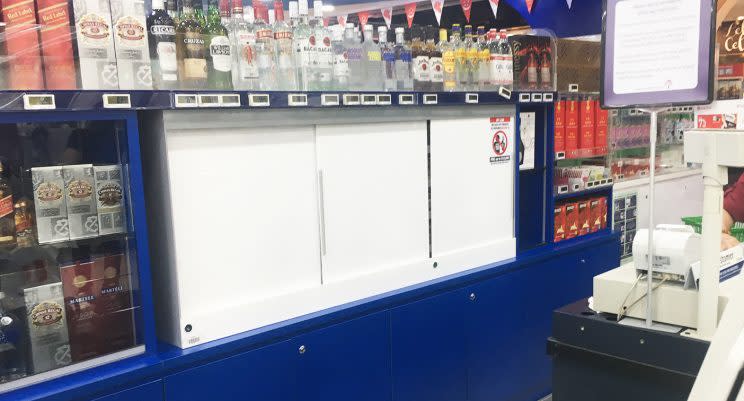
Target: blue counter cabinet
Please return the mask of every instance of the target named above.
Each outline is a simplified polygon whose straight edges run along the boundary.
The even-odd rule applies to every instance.
[[[136,387],[99,398],[94,399],[93,401],[164,401],[163,384],[161,380],[157,380]]]

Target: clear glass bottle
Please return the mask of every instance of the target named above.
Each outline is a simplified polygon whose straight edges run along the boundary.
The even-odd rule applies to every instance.
[[[396,59],[395,51],[394,47],[387,42],[387,28],[381,25],[378,29],[378,37],[380,49],[382,57],[384,72],[384,78],[383,89],[386,91],[395,91],[397,87],[396,71],[395,67]]]
[[[275,54],[275,58],[277,86],[278,90],[287,91],[296,91],[298,89],[294,57],[293,32],[289,24],[284,20],[283,4],[281,0],[274,0],[274,6],[275,16],[276,20],[274,24],[274,38],[276,49]]]
[[[442,54],[443,80],[443,90],[449,92],[455,91],[457,86],[457,79],[455,67],[455,51],[451,42],[448,41],[446,29],[439,29],[439,48]]]
[[[489,50],[489,60],[488,64],[489,76],[489,81],[493,89],[497,89],[504,84],[503,58],[501,52],[501,40],[495,29],[491,29],[489,32],[489,40],[488,44]]]
[[[399,27],[395,29],[396,40],[395,51],[395,66],[396,86],[398,91],[413,91],[413,86],[412,55],[411,50],[405,43],[405,31],[403,27]]]
[[[222,23],[223,17],[220,10],[220,5],[217,0],[210,0],[208,9],[207,24],[204,30],[208,48],[207,66],[208,64],[208,86],[210,89],[223,90],[232,90],[232,69],[233,59],[231,53],[231,45],[226,27]]]
[[[254,8],[252,5],[244,8],[244,15],[243,15],[246,22],[252,26],[254,25],[255,21],[255,13]],[[236,1],[240,1],[242,0],[238,0]]]
[[[500,48],[500,52],[502,56],[503,74],[503,80],[501,85],[510,90],[513,88],[514,77],[513,64],[513,53],[512,48],[508,40],[506,31],[501,31],[499,37],[500,35],[500,40],[499,44]]]
[[[348,22],[346,25],[344,37],[344,46],[346,50],[349,70],[349,85],[348,89],[352,91],[357,91],[362,90],[362,84],[366,78],[366,74],[365,65],[362,61],[362,46],[357,40],[354,24]]]
[[[362,55],[363,63],[367,74],[363,87],[367,90],[382,90],[384,83],[384,72],[380,47],[377,43],[374,42],[373,34],[374,30],[371,24],[364,25],[364,39]]]
[[[24,361],[26,360],[23,322],[7,310],[4,304],[6,298],[5,293],[0,292],[0,382],[12,381],[24,377],[27,373]]]
[[[203,27],[197,14],[192,7],[192,0],[183,0],[183,12],[179,23],[176,30],[176,45],[178,66],[179,82],[179,86],[183,89],[205,89],[207,86],[208,70],[206,57],[207,49],[203,33]],[[201,6],[201,1],[197,3]]]
[[[299,12],[299,20],[297,25],[294,30],[294,40],[295,62],[298,78],[299,88],[304,91],[309,91],[314,84],[310,84],[315,81],[313,65],[315,61],[315,39],[313,33],[313,28],[310,26],[308,16],[308,0],[299,0],[298,6]]]
[[[423,28],[419,26],[413,26],[411,32],[412,41],[411,42],[411,47],[413,62],[413,72],[414,82],[413,87],[415,91],[429,91],[430,79],[429,56],[426,50],[425,43],[421,40],[424,33]]]
[[[430,79],[429,90],[435,92],[441,92],[444,88],[443,56],[440,48],[436,45],[435,40],[437,36],[437,30],[432,26],[426,26],[426,49],[429,56],[429,61]]]
[[[259,90],[259,73],[255,47],[256,39],[253,25],[245,20],[243,13],[243,9],[241,0],[234,0],[233,4],[232,15],[229,29],[232,46],[233,62],[232,76],[234,88],[238,90]]]
[[[193,0],[193,8],[195,17],[199,22],[202,28],[206,25],[206,15],[204,11],[204,7],[203,0]]]
[[[255,44],[256,55],[259,72],[259,85],[260,89],[265,91],[276,90],[275,46],[273,28],[267,23],[268,17],[268,7],[259,0],[254,3],[255,19],[254,27],[256,36],[256,46]]]
[[[466,25],[466,33],[469,27],[471,32],[469,36],[466,35],[467,49],[466,47],[467,77],[467,83],[464,90],[470,91],[477,90],[478,84],[479,51],[477,42],[476,41],[476,36],[472,32],[472,27]]]
[[[331,40],[332,33],[324,26],[323,19],[323,5],[322,1],[313,1],[314,25],[314,30],[313,34],[315,41],[314,85],[311,85],[311,90],[319,91],[331,89],[333,80],[333,50]]]
[[[168,15],[170,16],[174,23],[174,26],[176,26],[180,20],[181,11],[181,6],[180,1],[174,0],[168,0],[165,4]],[[153,5],[153,12],[155,8]]]
[[[231,14],[230,0],[219,0],[219,10],[220,18],[222,25],[226,27],[230,24]]]
[[[335,29],[333,32],[333,39],[332,44],[334,56],[333,61],[333,90],[344,91],[349,89],[350,72],[347,52],[344,43],[344,32],[340,29]]]
[[[459,32],[459,24],[456,31],[455,25],[453,25],[452,43],[455,49],[456,74],[457,78],[457,91],[463,91],[467,90],[468,82],[468,75],[467,54],[468,42],[467,38],[469,35],[465,30],[466,36],[465,38],[460,38]]]
[[[486,91],[494,89],[490,79],[490,70],[489,66],[490,56],[490,51],[484,26],[478,26],[478,89],[482,91]]]
[[[149,44],[154,88],[170,90],[178,88],[178,64],[176,54],[175,27],[173,19],[169,13],[165,11],[165,5],[163,0],[153,0],[152,5],[152,12],[147,20]],[[175,0],[170,1],[175,4]]]

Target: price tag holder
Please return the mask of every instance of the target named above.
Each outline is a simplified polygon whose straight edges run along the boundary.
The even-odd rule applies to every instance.
[[[220,96],[216,94],[199,94],[198,97],[198,101],[199,107],[220,107]]]
[[[221,107],[240,107],[241,105],[240,94],[220,94],[219,97],[219,102]]]
[[[248,94],[248,102],[250,107],[270,107],[270,96],[267,94]]]
[[[578,93],[579,91],[579,85],[577,84],[569,84],[568,87],[568,92],[574,93]]]
[[[321,105],[324,106],[338,106],[340,103],[340,96],[337,94],[321,94]]]
[[[381,94],[377,95],[377,104],[380,105],[391,105],[392,101],[392,98],[390,94]]]
[[[377,96],[373,94],[362,94],[361,97],[361,104],[364,105],[376,105],[377,103]]]
[[[503,87],[500,87],[498,92],[500,96],[501,96],[507,99],[508,100],[510,100],[512,95],[512,91],[502,86]]]
[[[533,93],[531,96],[531,101],[534,102],[541,102],[543,101],[543,97],[541,93]]]
[[[131,99],[130,94],[102,94],[103,103],[103,107],[109,109],[126,109],[131,108]]]
[[[359,105],[360,103],[360,95],[356,94],[344,94],[343,97],[343,104],[347,106],[352,106]]]
[[[292,107],[303,107],[308,105],[308,98],[307,94],[288,94],[288,105]]]
[[[564,194],[568,192],[568,186],[566,185],[562,185],[558,187],[557,193],[560,194]]]
[[[566,155],[565,152],[556,152],[555,157],[556,160],[561,160],[565,159]]]
[[[478,104],[479,102],[479,95],[475,93],[467,93],[465,96],[465,103],[470,104]]]
[[[413,94],[401,94],[399,95],[398,104],[401,105],[414,105],[415,103],[415,95]]]
[[[592,188],[599,183],[597,182],[599,181],[590,181],[592,182],[587,182],[586,187],[587,189],[591,189]]]
[[[438,95],[436,94],[424,94],[423,97],[423,103],[426,105],[434,105],[438,104]]]
[[[175,106],[177,108],[195,108],[199,106],[198,99],[196,94],[174,94]]]
[[[519,98],[519,102],[522,103],[526,103],[530,102],[530,94],[528,93],[520,93]]]
[[[543,96],[543,101],[546,102],[553,102],[554,98],[554,97],[552,93],[544,93]]]
[[[581,189],[580,184],[573,184],[572,187],[572,192],[575,192],[580,190]]]
[[[26,110],[51,110],[56,109],[56,105],[55,96],[52,94],[23,94],[24,108]]]

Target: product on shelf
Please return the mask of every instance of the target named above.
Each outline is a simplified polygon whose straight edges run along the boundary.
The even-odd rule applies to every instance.
[[[577,203],[578,212],[577,217],[578,215],[578,235],[580,236],[585,235],[591,232],[591,228],[590,224],[591,218],[590,212],[589,201],[583,200]]]
[[[4,383],[10,381],[19,379],[27,375],[26,329],[23,322],[7,303],[8,296],[4,292],[0,292],[0,383]],[[21,315],[24,312],[20,310]]]
[[[36,234],[34,229],[33,214],[27,200],[23,199],[14,205],[14,217],[16,241],[17,247],[21,248],[34,246],[36,243]]]
[[[114,41],[115,30],[112,24],[109,2],[97,0],[73,0],[75,13],[77,54],[79,59],[81,84],[83,89],[100,90],[119,89],[119,79]]]
[[[81,165],[64,166],[62,171],[65,185],[65,201],[67,208],[67,218],[69,226],[69,239],[75,240],[98,236],[99,232],[99,227],[97,207],[97,200],[95,194],[94,195],[96,186],[95,181],[93,164]]]
[[[102,327],[106,327],[102,352],[111,353],[134,346],[135,341],[134,332],[133,311],[131,285],[132,280],[125,255],[120,254],[102,256],[94,259],[94,269],[102,272],[102,279],[99,296],[95,306],[96,314],[102,321]]]
[[[557,90],[560,92],[568,92],[572,89],[584,92],[600,92],[600,86],[601,42],[598,40],[595,41],[571,38],[565,39],[558,38],[556,42],[557,55],[556,59],[557,81]]]
[[[166,12],[163,0],[154,0],[152,3],[152,12],[147,21],[150,56],[152,66],[151,70],[153,87],[157,89],[174,89],[178,88],[178,66],[176,54],[175,29],[175,25],[172,17]]]
[[[34,2],[27,0],[0,0],[0,9],[2,9],[2,19],[6,26],[6,45],[8,57],[8,84],[10,89],[21,90],[38,90],[44,88],[41,56],[39,50],[39,35]]]
[[[607,216],[608,212],[607,203],[607,198],[603,197],[601,197],[600,199],[599,197],[600,203],[600,210],[602,221],[601,225],[601,229],[603,229],[607,228]]]
[[[123,201],[123,194],[121,168],[119,165],[111,165],[107,166],[94,166],[95,182],[95,193],[97,204],[99,231],[100,235],[105,235],[117,233],[122,233],[126,231],[124,216]]]
[[[23,290],[27,316],[27,327],[29,339],[30,369],[32,373],[37,374],[71,364],[71,357],[67,323],[61,281],[36,287],[27,288]]]
[[[5,176],[4,166],[2,162],[0,162],[0,246],[7,246],[15,244],[16,240],[15,232],[16,234],[14,215],[14,200],[13,191],[9,181]]]
[[[579,226],[578,205],[576,202],[572,202],[565,205],[566,211],[566,239],[569,239],[577,237],[579,233]]]
[[[555,103],[554,114],[555,112],[554,125],[554,149],[555,153],[559,153],[565,156],[566,144],[566,104],[566,100],[560,100]]]
[[[208,89],[225,90],[233,90],[232,75],[233,60],[232,53],[232,48],[227,29],[223,24],[220,9],[216,0],[210,0],[206,22],[204,29],[204,38],[207,49]],[[290,42],[289,49],[285,49],[286,37],[278,49],[284,50],[283,54],[289,53],[288,58],[294,57],[293,56]],[[294,75],[292,70],[292,74],[286,75],[285,80],[292,85],[296,84]],[[289,63],[284,69],[293,69],[293,63]],[[287,39],[291,42],[291,36]],[[221,13],[226,13],[226,10]]]
[[[594,198],[589,200],[590,232],[595,232],[599,231],[602,227],[602,219],[601,199],[605,198]]]
[[[609,120],[609,110],[603,109],[601,107],[599,100],[595,100],[596,121],[595,138],[595,147],[597,150],[598,154],[607,154],[607,137]]]
[[[60,90],[77,88],[77,74],[73,52],[73,44],[71,29],[71,18],[68,12],[68,0],[36,0],[37,8],[37,20],[40,25],[41,50],[42,50],[46,89]]]
[[[553,60],[552,39],[546,36],[526,35],[513,35],[508,38],[510,46],[513,50],[514,88],[517,90],[527,91],[544,90],[554,91],[555,87],[553,77]]]
[[[580,123],[579,148],[582,150],[593,150],[595,146],[594,140],[595,134],[595,102],[591,99],[584,99],[579,102],[580,115],[579,119]]]
[[[574,99],[569,99],[565,101],[566,110],[565,141],[565,149],[567,157],[571,157],[576,155],[579,147],[579,116],[578,101]]]
[[[57,242],[69,240],[70,236],[65,193],[65,186],[62,167],[35,167],[31,169],[34,194],[34,201],[36,213],[36,221],[38,240],[40,244]]]
[[[554,209],[554,242],[558,242],[566,238],[566,205],[557,205]]]
[[[426,30],[427,32],[427,38],[426,43],[429,60],[428,64],[431,71],[430,76],[430,91],[439,92],[443,91],[444,87],[444,77],[442,53],[441,48],[436,45],[435,41],[437,33],[433,26],[428,26]],[[484,50],[485,42],[483,39],[481,46],[481,52]],[[486,46],[485,50],[486,54],[486,61],[488,58],[488,50]],[[482,61],[483,57],[481,54],[480,58]]]
[[[67,318],[69,330],[69,338],[72,360],[78,362],[100,355],[104,346],[103,336],[107,328],[101,325],[96,307],[103,282],[103,271],[95,269],[93,261],[83,262],[78,261],[70,265],[62,266],[60,270]]]
[[[567,239],[575,238],[596,232],[606,227],[607,210],[606,205],[606,197],[597,197],[593,198],[585,198],[574,201],[556,204],[554,210],[554,243]]]
[[[153,88],[153,81],[149,48],[149,40],[146,22],[144,0],[110,0],[112,16],[119,84],[120,89],[148,90]]]
[[[195,4],[201,7],[201,1],[183,0],[183,8],[181,17],[176,28],[176,43],[179,83],[180,87],[184,89],[203,89],[207,88],[208,69],[207,66],[207,47],[203,33],[203,26],[200,18],[193,6]]]

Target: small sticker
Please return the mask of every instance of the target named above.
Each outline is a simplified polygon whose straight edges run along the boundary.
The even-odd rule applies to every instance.
[[[513,122],[511,117],[494,117],[490,119],[490,126],[492,137],[490,145],[492,151],[492,155],[489,160],[491,164],[503,164],[511,161],[511,151],[513,134]]]

